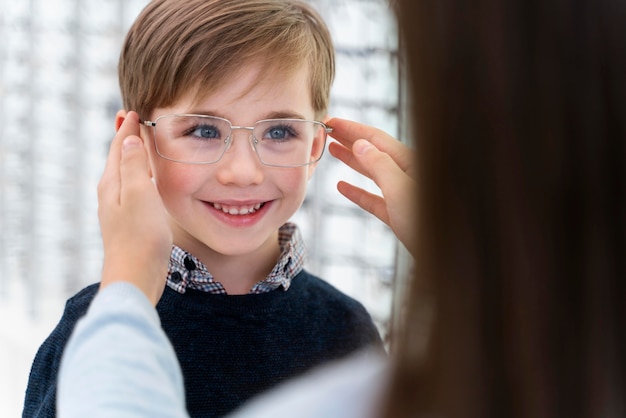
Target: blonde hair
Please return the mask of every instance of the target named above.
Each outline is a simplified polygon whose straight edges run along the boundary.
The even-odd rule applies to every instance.
[[[329,31],[319,14],[309,5],[300,1],[276,0],[154,0],[145,7],[128,32],[121,53],[118,70],[119,80],[124,108],[137,111],[141,118],[147,118],[155,108],[173,105],[183,95],[195,90],[196,101],[205,97],[233,78],[244,65],[261,63],[260,80],[268,77],[288,75],[304,65],[309,65],[312,105],[318,119],[326,113],[335,69],[334,49]]]

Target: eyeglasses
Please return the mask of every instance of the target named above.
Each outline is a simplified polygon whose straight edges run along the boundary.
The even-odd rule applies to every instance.
[[[310,165],[320,160],[324,151],[327,135],[333,129],[318,121],[295,119],[270,119],[258,121],[252,126],[234,126],[226,119],[212,116],[189,114],[162,115],[153,121],[141,121],[145,126],[154,127],[155,147],[158,155],[168,160],[189,164],[210,164],[218,162],[230,147],[233,141],[233,130],[240,129],[249,130],[251,134],[249,138],[251,145],[262,164],[275,167],[296,167]]]

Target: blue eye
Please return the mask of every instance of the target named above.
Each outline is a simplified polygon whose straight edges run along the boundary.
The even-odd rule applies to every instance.
[[[263,134],[263,139],[267,139],[277,141],[286,141],[298,137],[298,132],[290,126],[286,125],[278,125],[276,126],[272,126],[266,130],[264,136]]]
[[[222,136],[222,134],[217,126],[213,125],[197,125],[191,127],[184,132],[182,136],[188,136],[199,139],[220,139]]]
[[[213,125],[199,125],[189,130],[189,134],[199,138],[206,139],[217,139],[221,138],[221,134],[219,129]]]

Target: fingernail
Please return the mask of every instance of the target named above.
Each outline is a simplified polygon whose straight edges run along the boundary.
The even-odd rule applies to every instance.
[[[370,150],[373,146],[371,143],[366,140],[362,139],[360,139],[355,142],[353,146],[353,149],[355,153],[361,155]]]
[[[126,150],[130,148],[139,146],[140,144],[140,140],[136,137],[130,136],[126,138],[125,138],[123,142],[123,150]]]

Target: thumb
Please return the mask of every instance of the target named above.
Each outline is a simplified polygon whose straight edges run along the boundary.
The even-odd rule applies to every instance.
[[[146,151],[139,136],[131,135],[124,139],[122,147],[122,157],[120,169],[121,185],[120,199],[122,202],[140,194],[145,188],[150,179]]]

